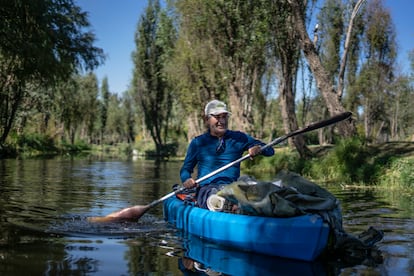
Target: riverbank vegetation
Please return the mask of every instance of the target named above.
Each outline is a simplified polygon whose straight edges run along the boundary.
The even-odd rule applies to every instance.
[[[122,158],[131,157],[169,159],[183,157],[189,140],[205,131],[202,107],[213,98],[226,101],[232,113],[229,128],[244,131],[264,141],[269,141],[314,122],[320,121],[345,111],[352,111],[352,119],[290,139],[287,144],[277,147],[278,154],[271,158],[265,158],[242,165],[247,170],[274,172],[281,169],[290,169],[313,179],[370,185],[394,185],[411,186],[412,175],[409,170],[414,160],[401,154],[405,146],[410,147],[414,132],[413,85],[414,50],[408,56],[408,71],[399,70],[396,35],[391,15],[380,0],[337,1],[325,0],[316,5],[314,1],[226,1],[174,0],[163,6],[158,0],[150,0],[146,9],[137,20],[135,39],[136,48],[131,55],[134,65],[129,91],[112,91],[108,84],[108,76],[99,81],[93,70],[104,61],[104,50],[93,46],[95,40],[85,13],[71,0],[58,1],[52,0],[40,6],[36,1],[12,0],[1,6],[3,36],[0,43],[0,158],[25,158],[41,156],[86,154]],[[389,150],[393,145],[400,149]]]
[[[274,157],[251,161],[248,165],[243,167],[246,174],[251,173],[259,177],[262,173],[271,177],[280,170],[288,170],[296,172],[318,183],[336,183],[343,186],[350,186],[379,187],[389,189],[401,189],[412,193],[414,186],[414,173],[411,168],[414,163],[414,142],[391,142],[374,145],[365,144],[360,138],[352,138],[354,139],[342,140],[334,146],[313,147],[315,157],[305,160],[300,158],[296,151],[286,148],[279,148]]]

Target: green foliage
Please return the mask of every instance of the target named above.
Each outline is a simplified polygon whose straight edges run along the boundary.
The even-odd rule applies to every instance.
[[[288,149],[277,149],[273,157],[267,157],[259,156],[251,160],[246,161],[242,166],[243,172],[248,173],[254,174],[261,173],[265,173],[273,175],[279,171],[283,170],[287,170],[297,172],[301,172],[305,164],[305,160],[300,158],[298,153],[296,151]]]
[[[93,34],[87,30],[89,23],[87,19],[87,13],[83,12],[72,0],[12,0],[1,2],[0,9],[1,18],[0,26],[0,146],[5,143],[8,135],[12,129],[16,116],[24,103],[32,101],[31,96],[33,86],[40,85],[44,87],[52,86],[59,80],[67,80],[73,73],[83,69],[92,70],[102,63],[104,58],[102,49],[93,46],[95,38]]]
[[[76,5],[73,0],[11,0],[2,2],[0,6],[0,13],[2,17],[0,24],[1,33],[0,46],[0,56],[7,58],[10,63],[9,72],[15,74],[19,80],[52,80],[57,77],[66,78],[72,74],[74,69],[86,68],[93,69],[97,67],[103,59],[103,50],[93,46],[95,38],[93,33],[87,31],[89,24],[86,13],[81,11],[80,7]]]
[[[91,149],[90,145],[84,141],[80,141],[73,144],[71,143],[67,143],[64,139],[60,144],[56,142],[53,138],[45,134],[33,133],[21,135],[18,136],[14,135],[11,136],[10,143],[8,146],[8,152],[2,152],[7,154],[7,156],[12,156],[12,152],[19,153],[20,156],[25,157],[44,156],[48,155],[69,154],[77,154],[88,151]]]
[[[100,142],[103,143],[103,138],[107,124],[108,114],[108,110],[110,94],[109,90],[108,79],[107,77],[104,77],[103,81],[102,79],[102,84],[100,92],[100,98],[101,98],[99,106],[99,115],[100,123],[99,127],[100,135]]]
[[[17,144],[19,151],[31,152],[35,151],[40,152],[55,152],[58,150],[57,149],[54,142],[51,138],[46,135],[42,134],[33,133],[29,134],[26,134],[18,137],[17,140]]]
[[[335,147],[322,157],[318,159],[313,159],[312,162],[307,164],[305,173],[313,177],[311,178],[321,179],[327,181],[343,181],[349,183],[356,183],[360,182],[367,183],[371,183],[375,179],[376,171],[376,165],[372,162],[370,153],[365,146],[362,140],[358,138],[350,138],[352,139],[341,140]]]
[[[87,143],[86,142],[81,140],[82,141],[78,141],[75,143],[69,143],[63,140],[60,146],[60,150],[62,153],[66,153],[73,154],[79,153],[90,150],[91,148],[91,146]]]
[[[137,102],[143,110],[143,116],[145,124],[155,144],[158,155],[165,153],[164,146],[167,140],[174,97],[171,91],[173,90],[165,71],[166,66],[171,57],[175,40],[175,31],[172,20],[161,7],[158,0],[149,1],[149,3],[144,14],[138,24],[135,38],[136,50],[133,55],[135,68],[134,69],[134,92],[136,95]]]
[[[303,173],[316,179],[320,179],[326,181],[341,181],[347,183],[360,183],[364,185],[375,185],[382,184],[391,179],[392,184],[397,181],[395,179],[401,180],[401,183],[410,183],[412,175],[410,171],[410,166],[414,160],[405,157],[406,153],[412,152],[412,146],[408,143],[385,143],[381,145],[367,145],[364,141],[359,138],[350,139],[342,140],[320,158],[316,158],[307,162]]]
[[[155,156],[156,157],[160,157],[158,156],[169,158],[167,157],[176,156],[178,148],[178,143],[174,142],[172,143],[168,143],[164,145],[162,145],[158,151],[150,150],[145,151],[145,155],[149,157]]]
[[[92,145],[89,151],[88,152],[89,155],[101,158],[111,158],[122,159],[126,159],[130,158],[132,151],[131,144],[125,143],[119,143],[115,145],[102,145],[100,146],[96,145]]]
[[[411,169],[414,164],[414,157],[404,157],[403,152],[412,152],[412,146],[407,146],[407,143],[392,145],[394,144],[385,144],[381,146],[367,146],[363,140],[359,138],[339,140],[337,144],[329,148],[325,148],[320,156],[308,160],[301,159],[296,151],[285,149],[277,149],[275,155],[271,157],[257,157],[253,160],[248,160],[241,164],[243,173],[252,175],[258,177],[271,179],[279,170],[287,170],[299,173],[308,178],[318,182],[339,182],[348,184],[375,185],[390,187],[412,189],[414,181],[414,174]],[[400,157],[395,153],[401,153]]]
[[[210,1],[196,0],[178,0],[177,9],[181,19],[178,40],[174,57],[174,66],[170,72],[179,93],[177,97],[193,123],[189,128],[189,137],[196,135],[204,130],[200,110],[205,103],[213,98],[227,101],[235,115],[233,121],[238,128],[243,129],[253,128],[255,121],[253,104],[261,113],[257,116],[264,117],[267,113],[262,112],[265,106],[262,90],[262,79],[266,64],[265,56],[269,40],[269,1],[265,0],[247,1],[228,1],[214,0]]]
[[[99,131],[96,123],[99,118],[98,114],[99,110],[98,99],[99,90],[98,85],[98,81],[96,75],[92,73],[89,73],[83,76],[78,80],[79,86],[79,107],[82,118],[83,127],[87,136],[81,138],[87,139],[91,139],[97,136]]]
[[[96,119],[97,107],[97,96],[98,92],[96,76],[92,73],[84,76],[76,75],[66,82],[62,82],[56,87],[55,96],[55,106],[58,117],[64,124],[65,130],[69,137],[70,142],[74,145],[78,129],[79,130],[83,127],[84,132],[90,137],[93,137],[93,126]]]
[[[364,141],[358,138],[340,140],[336,145],[324,150],[324,153],[317,157],[307,160],[301,159],[296,151],[278,149],[274,157],[258,157],[251,161],[246,161],[242,166],[243,172],[258,177],[269,176],[271,179],[279,170],[288,170],[296,172],[317,182],[339,182],[349,184],[358,184],[368,186],[372,185],[381,186],[388,188],[403,188],[409,190],[413,188],[414,178],[414,174],[412,170],[414,163],[414,157],[406,157],[404,154],[412,152],[413,146],[408,143],[398,143],[394,144],[390,143],[382,145],[372,146],[366,145]]]
[[[332,78],[336,76],[339,70],[340,64],[340,48],[344,38],[343,34],[344,32],[344,19],[342,15],[345,12],[340,0],[326,0],[322,9],[318,16],[320,42],[323,46],[321,49],[321,58],[323,62],[324,66],[327,70]]]
[[[395,188],[414,189],[414,173],[413,169],[414,163],[414,157],[410,157],[408,158],[393,158],[390,162],[389,166],[385,168],[383,173],[379,179],[378,184],[387,188]]]
[[[394,60],[397,53],[395,37],[396,37],[396,33],[395,28],[392,22],[391,14],[389,12],[382,3],[382,0],[371,0],[367,8],[366,29],[366,45],[371,56],[372,60],[382,61],[384,65],[391,64]]]

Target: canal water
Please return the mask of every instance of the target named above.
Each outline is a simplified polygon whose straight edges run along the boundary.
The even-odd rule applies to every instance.
[[[411,195],[398,191],[381,191],[369,189],[353,189],[339,184],[323,186],[341,200],[345,230],[352,234],[359,234],[370,226],[384,231],[384,239],[377,244],[382,257],[381,263],[366,260],[359,262],[327,261],[305,262],[257,255],[221,247],[196,238],[186,236],[163,221],[162,206],[154,207],[136,222],[109,223],[91,223],[86,219],[91,216],[102,216],[132,205],[145,205],[171,192],[172,185],[179,182],[178,174],[181,162],[158,162],[146,160],[100,160],[83,158],[79,159],[0,160],[0,275],[198,275],[267,275],[414,275],[414,203]]]

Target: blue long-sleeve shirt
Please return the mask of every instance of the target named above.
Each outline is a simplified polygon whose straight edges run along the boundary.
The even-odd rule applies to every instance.
[[[190,142],[185,159],[180,171],[180,177],[182,182],[190,178],[196,166],[197,166],[197,177],[200,178],[236,160],[242,157],[244,152],[256,145],[262,146],[266,144],[242,132],[227,130],[223,138],[224,139],[221,143],[219,137],[213,136],[208,132],[196,137]],[[198,184],[201,186],[211,183],[224,184],[228,184],[237,180],[240,175],[240,163],[238,163],[221,172],[214,175]],[[262,155],[269,156],[274,155],[274,150],[271,146],[261,152]],[[218,146],[222,143],[221,147]]]

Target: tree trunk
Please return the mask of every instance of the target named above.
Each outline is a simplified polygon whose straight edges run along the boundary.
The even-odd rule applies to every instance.
[[[283,123],[286,134],[287,133],[297,130],[299,128],[297,120],[295,113],[295,102],[292,84],[292,78],[291,74],[288,74],[285,68],[285,76],[281,77],[280,80],[279,90],[280,94],[280,103]],[[305,141],[302,135],[298,135],[289,139],[289,144],[294,145],[300,155],[301,158],[306,158],[311,156],[311,152],[306,146]],[[289,67],[293,66],[286,64],[281,66]]]
[[[304,19],[303,7],[300,0],[293,0],[289,1],[292,7],[293,14],[295,18],[295,23],[294,27],[299,35],[300,46],[308,62],[310,68],[315,78],[317,87],[322,95],[331,116],[333,116],[345,112],[345,109],[340,101],[340,98],[334,89],[334,86],[323,66],[317,51],[306,30],[306,27]],[[346,120],[337,124],[339,132],[346,137],[351,137],[357,132],[353,120]]]
[[[241,84],[245,83],[243,70],[243,66],[236,70],[235,77],[232,83],[230,83],[229,95],[228,104],[231,108],[232,115],[231,117],[230,128],[244,132],[248,132],[252,131],[253,123],[251,108],[252,104],[252,94],[247,91],[248,87]]]
[[[4,109],[1,115],[2,116],[1,120],[4,125],[2,127],[3,132],[0,137],[0,145],[2,146],[4,145],[9,134],[11,130],[19,107],[22,100],[24,96],[24,89],[23,91],[24,84],[18,81],[16,84],[12,84],[10,89],[11,91],[6,92],[6,99],[7,99],[5,103],[0,103],[4,106],[0,109]]]
[[[75,143],[75,137],[76,133],[75,129],[71,128],[69,133],[70,137],[70,141],[71,145],[74,145]]]
[[[187,120],[188,124],[188,128],[187,137],[188,142],[189,142],[195,137],[203,133],[206,129],[204,123],[199,123],[203,121],[202,120],[200,115],[198,112],[194,112],[189,115]]]

